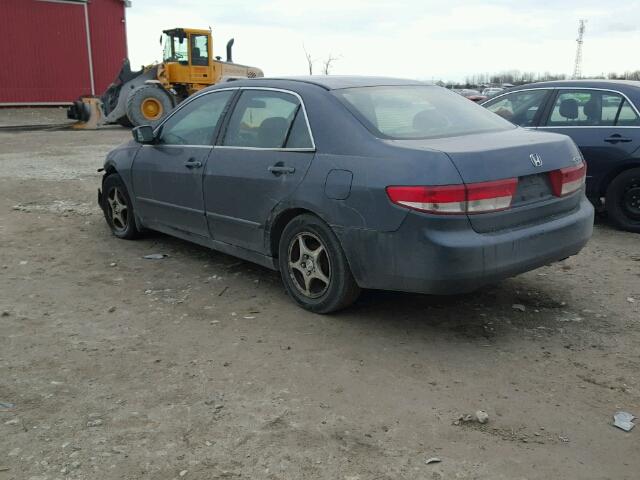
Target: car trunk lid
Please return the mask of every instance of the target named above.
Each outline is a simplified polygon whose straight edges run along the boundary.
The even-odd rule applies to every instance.
[[[568,137],[517,128],[513,130],[445,138],[397,141],[407,147],[411,145],[413,148],[437,150],[447,154],[458,171],[464,183],[468,184],[513,178],[518,178],[517,189],[509,209],[504,211],[467,215],[474,230],[483,233],[525,225],[575,209],[579,200],[579,195],[574,194],[559,198],[554,193],[549,173],[567,167],[571,167],[582,162],[578,149]]]

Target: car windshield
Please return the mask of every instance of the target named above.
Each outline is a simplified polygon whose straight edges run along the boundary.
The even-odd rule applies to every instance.
[[[363,124],[376,136],[389,139],[421,139],[457,136],[469,134],[514,129],[514,125],[459,95],[440,87],[426,86],[396,86],[360,87],[337,90],[333,92],[352,110]]]

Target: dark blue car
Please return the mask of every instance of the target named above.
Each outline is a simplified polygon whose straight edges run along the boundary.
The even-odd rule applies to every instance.
[[[185,101],[157,128],[141,126],[133,130],[135,140],[110,152],[104,164],[105,173],[99,199],[112,232],[119,238],[135,238],[144,228],[164,232],[280,271],[286,290],[299,305],[314,312],[327,313],[349,305],[363,288],[446,294],[464,292],[577,254],[592,234],[593,208],[584,195],[585,166],[577,146],[566,136],[523,129],[446,89],[414,81],[376,78],[327,76],[281,79],[240,80],[211,87]]]
[[[518,125],[532,129],[561,133],[570,136],[579,147],[587,163],[587,195],[596,206],[604,206],[611,219],[621,228],[640,233],[640,81],[577,80],[534,83],[512,88],[484,102],[483,106]]]

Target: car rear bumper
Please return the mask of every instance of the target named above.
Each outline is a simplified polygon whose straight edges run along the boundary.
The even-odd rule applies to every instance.
[[[576,208],[570,212],[547,219],[543,222],[494,233],[478,233],[473,230],[466,218],[446,219],[429,217],[411,212],[396,232],[379,232],[363,229],[353,229],[337,230],[355,278],[361,287],[366,288],[440,294],[463,293],[577,254],[592,236],[594,209],[588,200],[583,197]]]

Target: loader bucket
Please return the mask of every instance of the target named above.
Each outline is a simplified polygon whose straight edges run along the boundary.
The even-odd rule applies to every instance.
[[[93,130],[98,128],[103,117],[102,111],[101,100],[96,97],[83,97],[77,101],[68,109],[67,114],[68,118],[76,119],[79,121],[72,125],[72,129],[82,129]],[[78,116],[71,116],[72,113]]]

